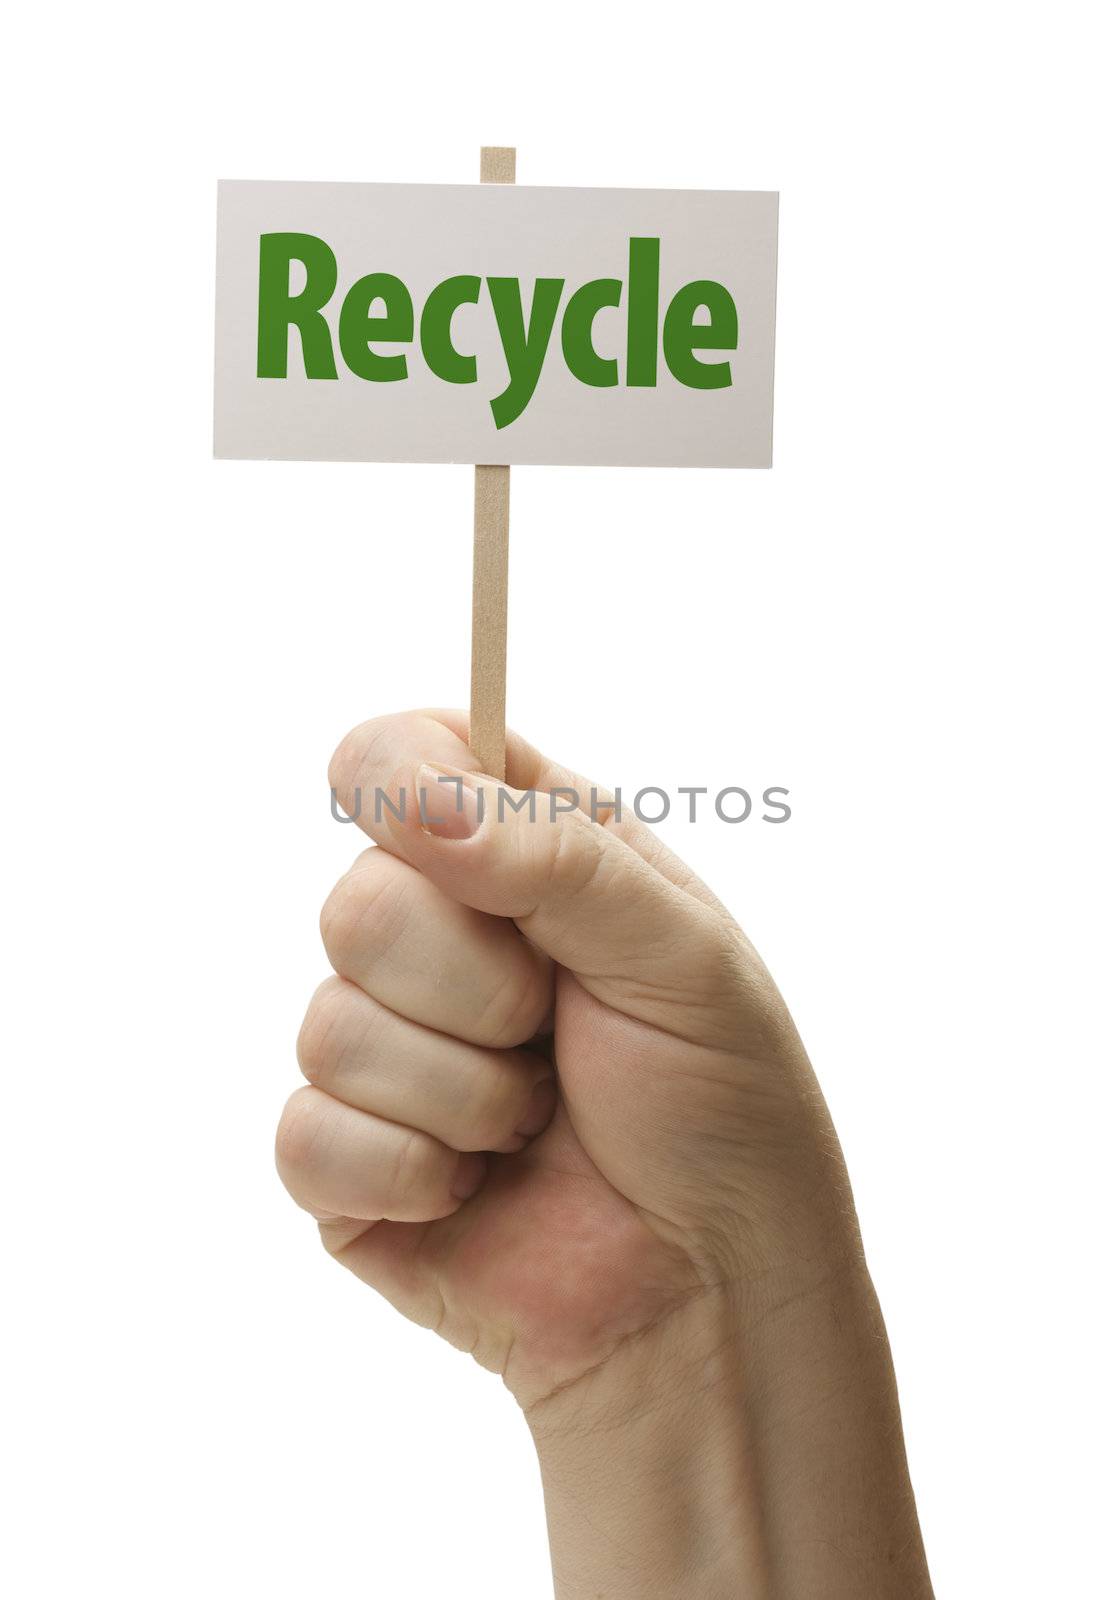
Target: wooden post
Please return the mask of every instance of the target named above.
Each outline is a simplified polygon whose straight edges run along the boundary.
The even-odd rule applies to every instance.
[[[471,691],[469,745],[483,773],[505,780],[505,745],[506,654],[510,468],[505,465],[475,465]],[[513,147],[482,147],[479,180],[486,183],[514,183],[517,152]]]

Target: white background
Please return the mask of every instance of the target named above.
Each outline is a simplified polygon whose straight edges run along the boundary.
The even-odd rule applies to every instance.
[[[330,820],[324,765],[337,737],[367,714],[466,696],[471,473],[463,468],[239,464],[209,460],[216,175],[457,182],[475,177],[480,142],[517,143],[523,183],[780,188],[782,193],[775,468],[768,473],[514,470],[510,716],[533,741],[609,784],[787,784],[796,812],[787,827],[674,824],[667,835],[735,908],[796,1011],[843,1138],[898,1365],[912,1468],[939,1596],[1092,1596],[1108,1582],[1104,1181],[1109,1137],[1107,590],[1110,329],[1104,52],[1095,7],[986,4],[615,7],[285,5],[24,7],[6,35],[4,394],[9,407],[2,635],[4,683],[5,1138],[5,1566],[12,1594],[31,1597],[544,1597],[548,1586],[539,1486],[525,1430],[497,1381],[399,1319],[327,1258],[271,1173],[272,1122],[296,1077],[292,1046],[306,997],[323,973],[316,909],[358,842]]]

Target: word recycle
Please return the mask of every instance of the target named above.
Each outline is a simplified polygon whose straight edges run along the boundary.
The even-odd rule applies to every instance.
[[[426,367],[441,382],[461,385],[479,382],[477,356],[456,348],[453,315],[464,305],[490,305],[509,377],[505,387],[489,401],[496,428],[503,429],[522,415],[534,394],[551,347],[560,312],[559,355],[575,380],[594,389],[619,386],[620,359],[598,354],[594,338],[596,318],[605,309],[621,310],[625,293],[625,347],[621,379],[627,388],[654,388],[658,385],[659,354],[676,382],[697,390],[725,389],[733,384],[730,359],[703,359],[703,354],[722,355],[739,349],[739,317],[734,299],[723,283],[698,278],[677,290],[660,316],[660,238],[629,238],[627,280],[596,277],[566,294],[564,277],[536,277],[527,314],[519,277],[459,274],[436,284],[418,311],[407,284],[386,270],[359,276],[343,294],[336,323],[340,359],[356,378],[375,383],[406,381],[411,367],[406,349],[417,340]],[[332,330],[324,312],[336,295],[339,279],[337,256],[325,240],[310,233],[273,232],[260,235],[258,307],[257,376],[261,379],[287,379],[291,327],[298,330],[306,379],[337,380],[338,368]],[[304,268],[305,284],[295,293],[290,286],[294,262]]]

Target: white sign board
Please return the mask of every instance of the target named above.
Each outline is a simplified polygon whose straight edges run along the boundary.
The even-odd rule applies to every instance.
[[[215,454],[226,458],[765,467],[771,464],[778,195],[773,193],[290,182],[228,181],[219,184],[216,319]]]

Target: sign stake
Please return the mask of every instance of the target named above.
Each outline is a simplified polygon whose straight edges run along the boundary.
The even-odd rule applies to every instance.
[[[510,469],[508,465],[475,465],[471,687],[469,744],[482,772],[504,781],[505,777],[506,717],[505,713]],[[480,181],[486,183],[514,183],[516,174],[516,152],[514,147],[481,147]]]

